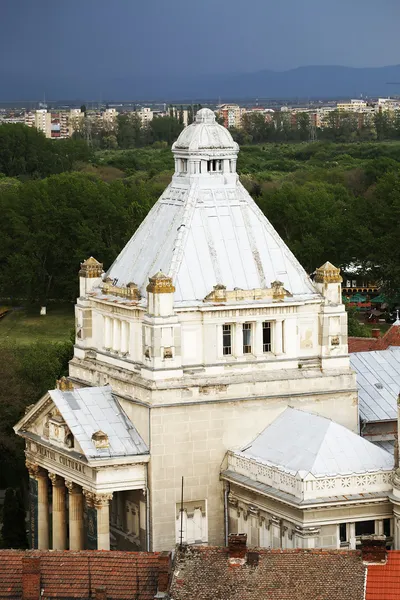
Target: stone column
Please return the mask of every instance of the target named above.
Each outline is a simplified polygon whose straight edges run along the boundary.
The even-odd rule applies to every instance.
[[[356,540],[355,527],[355,523],[350,523],[349,526],[349,539],[350,549],[355,550],[356,548]]]
[[[257,356],[262,356],[263,354],[263,324],[261,321],[257,321],[254,326],[253,335],[254,335],[253,344],[254,354]]]
[[[97,511],[97,550],[110,550],[110,540],[109,507],[109,503],[112,498],[112,493],[110,494],[98,494],[94,495],[93,500],[94,506]]]
[[[239,356],[243,356],[243,324],[239,322],[234,325],[233,324],[232,330],[233,329],[232,333],[234,334],[233,347],[233,354],[238,357]]]
[[[120,349],[122,354],[124,354],[128,353],[129,349],[129,324],[128,322],[123,320],[121,323],[121,345]]]
[[[111,331],[112,323],[111,318],[105,315],[104,320],[105,340],[105,348],[107,349],[111,349],[112,343],[112,329]]]
[[[121,329],[120,324],[121,326],[120,320],[115,318],[113,322],[113,348],[112,348],[115,352],[119,352],[120,351],[121,333]]]
[[[65,484],[69,492],[69,550],[80,550],[84,549],[84,533],[83,500],[82,488],[71,481],[65,481]]]
[[[283,350],[283,339],[282,332],[283,328],[281,320],[277,320],[275,324],[274,333],[273,331],[274,341],[274,351],[275,355],[279,355],[282,354]]]
[[[49,549],[49,517],[48,494],[48,473],[43,469],[39,469],[37,478],[38,482],[38,549],[43,550]]]
[[[53,473],[49,473],[49,477],[52,483],[53,489],[52,515],[53,533],[53,542],[52,546],[53,550],[65,550],[67,545],[67,533],[66,510],[66,496],[65,483],[63,478]]]

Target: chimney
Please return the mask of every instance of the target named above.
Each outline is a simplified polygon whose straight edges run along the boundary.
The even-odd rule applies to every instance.
[[[381,333],[379,328],[373,328],[371,331],[372,337],[374,338],[378,338],[380,337],[380,333]]]
[[[99,586],[95,588],[95,600],[107,600],[107,596],[106,589],[104,586]]]
[[[247,550],[247,534],[229,534],[228,539],[229,564],[234,564],[241,565],[245,563],[246,556]]]
[[[364,563],[375,564],[385,564],[387,560],[386,540],[386,536],[371,535],[367,536],[361,536],[361,547],[362,559]]]
[[[28,557],[22,557],[22,600],[39,600],[41,596],[41,581],[40,558]]]
[[[168,594],[170,582],[171,564],[171,553],[166,551],[159,553],[158,560],[158,577],[157,592],[154,598],[158,600],[159,599],[166,599],[170,596]]]

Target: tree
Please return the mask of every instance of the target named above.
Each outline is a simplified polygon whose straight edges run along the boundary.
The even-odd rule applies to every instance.
[[[156,117],[151,121],[149,125],[152,135],[153,141],[165,141],[170,145],[176,140],[183,128],[183,124],[179,123],[178,119],[174,117],[168,116],[170,117]]]
[[[24,549],[28,547],[26,532],[25,513],[23,506],[21,493],[16,494],[12,488],[7,488],[4,499],[3,514],[3,522],[1,534],[2,538],[2,544],[3,548]]]
[[[80,108],[81,112],[83,112],[86,117],[87,108],[85,104],[82,104]]]
[[[124,114],[119,113],[117,117],[117,136],[118,147],[124,149],[137,147],[141,145],[142,137],[142,123],[140,118],[136,113]]]
[[[184,112],[182,104],[180,107],[178,120],[180,125],[184,125]]]

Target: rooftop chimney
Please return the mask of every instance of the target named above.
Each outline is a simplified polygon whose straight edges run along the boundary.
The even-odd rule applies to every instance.
[[[367,536],[361,536],[361,547],[362,559],[364,563],[381,564],[385,564],[387,560],[386,540],[386,536],[371,535]]]
[[[41,581],[40,562],[40,558],[28,557],[22,557],[22,600],[40,600],[40,585]]]
[[[107,596],[106,589],[104,586],[97,586],[95,590],[95,600],[107,600]]]
[[[230,564],[235,564],[240,565],[245,563],[246,556],[247,550],[247,534],[229,534],[228,538],[228,542],[229,560]]]
[[[165,599],[165,600],[169,597],[168,594],[170,582],[171,564],[171,553],[166,551],[160,553],[158,557],[158,579],[157,592],[154,599]]]
[[[375,328],[373,329],[372,329],[371,333],[373,338],[378,338],[380,337],[380,333],[381,333],[379,328]]]

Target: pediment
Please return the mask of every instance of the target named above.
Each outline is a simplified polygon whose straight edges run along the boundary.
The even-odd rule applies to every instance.
[[[25,414],[16,425],[14,428],[15,433],[24,437],[28,434],[39,437],[48,444],[67,450],[75,449],[80,450],[74,437],[67,423],[48,392],[35,404],[27,408]]]

